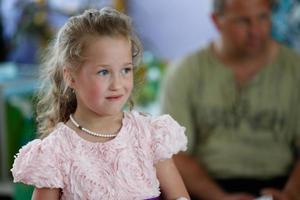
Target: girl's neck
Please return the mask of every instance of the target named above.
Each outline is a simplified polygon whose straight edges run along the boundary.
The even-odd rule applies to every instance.
[[[73,116],[79,125],[85,128],[95,132],[113,133],[120,129],[122,125],[123,113],[123,112],[116,113],[115,115],[100,115],[96,113],[88,112],[84,112],[78,109],[77,109],[73,115]]]

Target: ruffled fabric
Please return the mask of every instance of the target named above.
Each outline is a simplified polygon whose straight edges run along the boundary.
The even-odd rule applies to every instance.
[[[152,149],[154,153],[154,162],[171,158],[174,154],[176,154],[180,151],[185,151],[187,148],[187,138],[184,132],[185,132],[185,128],[179,125],[173,118],[168,115],[164,115],[159,117],[151,119],[152,137],[153,135],[152,145]]]
[[[59,154],[55,148],[55,144],[51,140],[51,136],[44,141],[37,139],[32,141],[18,151],[20,152],[15,156],[15,160],[13,166],[11,170],[14,178],[14,182],[22,182],[29,185],[33,185],[39,188],[64,188],[63,177],[59,168],[61,162],[58,158]]]
[[[147,117],[133,111],[125,114],[122,127],[116,138],[104,143],[95,143],[87,141],[78,136],[74,131],[62,123],[58,124],[55,131],[43,140],[35,140],[29,143],[21,149],[14,163],[12,170],[15,182],[22,182],[40,187],[57,188],[62,188],[62,195],[61,199],[94,199],[119,200],[130,199],[135,200],[147,199],[159,196],[160,194],[159,182],[156,176],[155,163],[160,160],[171,158],[173,154],[186,149],[187,140],[184,134],[184,128],[175,122],[170,116],[166,115],[159,117]]]

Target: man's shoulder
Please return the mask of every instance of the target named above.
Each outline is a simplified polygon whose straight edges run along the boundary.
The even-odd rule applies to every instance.
[[[281,75],[285,74],[289,77],[294,79],[294,78],[300,81],[300,64],[299,66],[300,60],[300,53],[295,50],[289,47],[284,45],[280,45],[278,55],[277,53],[277,57],[271,64],[275,67],[269,68],[274,70],[272,71],[274,72],[282,74]]]
[[[205,46],[204,46],[197,49],[182,57],[181,60],[184,61],[197,61],[199,60],[204,61],[206,59],[210,59],[208,58],[212,56],[211,50],[210,52],[210,46],[209,45]]]
[[[300,59],[300,53],[295,50],[289,47],[284,45],[280,45],[279,50],[277,57],[273,63],[273,65],[277,66],[278,67],[273,69],[278,69],[283,73],[285,72],[289,74],[293,74],[293,76],[297,76],[298,77],[300,73],[300,65],[299,67]]]
[[[293,63],[291,62],[297,62],[297,64],[300,60],[300,56],[299,52],[298,52],[295,50],[287,46],[280,44],[279,49],[280,47],[279,55],[277,55],[281,58],[280,59]]]
[[[177,71],[177,70],[182,71],[180,70],[188,71],[201,68],[201,66],[207,65],[207,64],[213,57],[211,52],[209,46],[206,46],[199,48],[191,52],[176,60],[171,63],[173,69]]]

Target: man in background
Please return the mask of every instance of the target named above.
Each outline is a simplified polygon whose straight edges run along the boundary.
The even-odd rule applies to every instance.
[[[274,41],[270,36],[272,0],[214,0],[212,19],[221,36],[205,48],[191,54],[171,66],[165,78],[162,93],[162,111],[171,115],[182,125],[186,127],[189,140],[188,154],[179,154],[175,159],[176,163],[188,189],[195,199],[212,200],[250,200],[261,195],[272,195],[274,200],[289,200],[300,199],[300,92],[300,58],[296,53]]]

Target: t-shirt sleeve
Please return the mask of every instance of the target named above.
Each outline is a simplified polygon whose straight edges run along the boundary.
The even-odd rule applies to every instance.
[[[15,157],[13,167],[11,170],[14,180],[14,182],[21,182],[29,185],[33,185],[38,188],[63,188],[63,176],[60,168],[62,160],[59,157],[59,148],[54,144],[52,139],[45,138],[44,140],[36,139],[30,142],[19,150],[19,153]]]
[[[193,153],[195,146],[196,140],[195,136],[196,132],[191,101],[191,94],[190,90],[194,87],[193,85],[193,81],[191,78],[191,73],[188,66],[193,65],[187,61],[189,60],[181,60],[169,66],[169,67],[165,77],[164,77],[160,96],[161,110],[162,114],[168,114],[181,124],[186,128],[186,134],[188,138],[188,152]]]
[[[187,148],[187,138],[184,132],[185,132],[185,128],[181,126],[173,119],[168,115],[163,115],[152,120],[151,125],[152,144],[151,146],[153,153],[154,159],[154,163],[158,162],[158,161],[167,159],[171,158],[174,154],[176,154],[180,151],[185,151]]]

